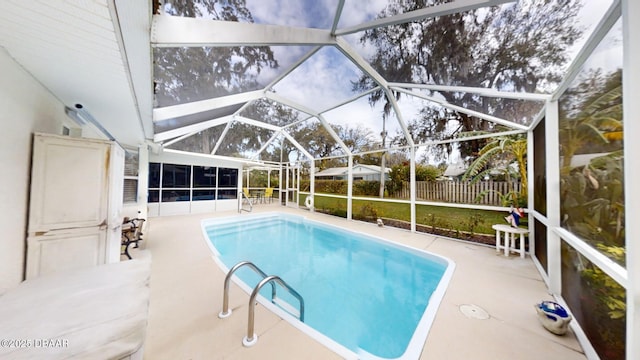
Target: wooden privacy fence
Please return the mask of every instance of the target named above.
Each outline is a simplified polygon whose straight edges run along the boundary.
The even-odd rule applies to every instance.
[[[512,182],[511,185],[505,181],[479,181],[475,183],[455,181],[438,181],[434,182],[420,181],[416,182],[416,200],[431,201],[457,203],[477,204],[502,206],[501,199],[501,195],[505,195],[511,191],[519,192],[521,186],[520,182]],[[409,182],[404,182],[402,190],[396,192],[394,197],[407,199],[410,198]],[[477,197],[484,192],[487,192],[484,196],[476,201]]]

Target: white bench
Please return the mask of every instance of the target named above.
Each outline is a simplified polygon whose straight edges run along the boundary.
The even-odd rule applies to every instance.
[[[529,230],[524,228],[514,227],[508,225],[500,224],[496,224],[491,227],[496,231],[496,252],[499,252],[502,248],[504,251],[504,255],[509,257],[509,251],[513,252],[520,253],[520,257],[523,258],[525,257],[525,244],[524,237],[529,235]],[[520,235],[520,243],[519,249],[515,247],[515,237],[516,233]],[[504,245],[501,244],[501,238],[502,240],[501,232],[505,233],[504,234]]]

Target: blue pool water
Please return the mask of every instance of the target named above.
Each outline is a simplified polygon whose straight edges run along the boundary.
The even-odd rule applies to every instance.
[[[301,294],[305,302],[305,324],[361,357],[395,358],[419,355],[427,333],[454,267],[452,262],[442,257],[350,231],[309,220],[303,217],[273,213],[230,218],[204,220],[203,228],[226,271],[240,261],[251,261],[269,275],[278,275]],[[242,268],[236,274],[251,290],[261,279],[248,268]],[[278,289],[278,296],[297,310],[299,302],[283,289]],[[270,300],[271,287],[265,286],[261,294]]]

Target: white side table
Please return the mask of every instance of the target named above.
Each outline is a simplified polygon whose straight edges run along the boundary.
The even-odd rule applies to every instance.
[[[504,255],[509,256],[509,251],[520,253],[520,257],[523,258],[525,257],[525,246],[524,237],[529,235],[529,230],[524,228],[514,227],[508,225],[500,224],[496,224],[491,226],[496,232],[496,251],[499,252],[501,248],[504,249]],[[519,233],[520,239],[520,245],[518,250],[515,246],[515,235]],[[505,233],[504,234],[504,245],[501,244],[501,238],[502,240],[501,232]]]

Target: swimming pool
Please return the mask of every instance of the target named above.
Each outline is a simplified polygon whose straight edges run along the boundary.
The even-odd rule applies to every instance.
[[[278,275],[303,296],[305,304],[305,324],[263,298],[261,303],[346,358],[418,358],[431,324],[455,266],[452,261],[440,256],[390,242],[386,240],[328,225],[299,216],[275,213],[269,213],[203,220],[203,230],[215,255],[216,261],[225,272],[239,261],[251,261],[269,275]],[[244,290],[250,292],[261,279],[255,272],[242,268],[236,272]],[[282,290],[278,290],[278,298],[287,302],[286,308],[298,309],[298,301]],[[270,299],[270,287],[263,287],[264,298]]]

